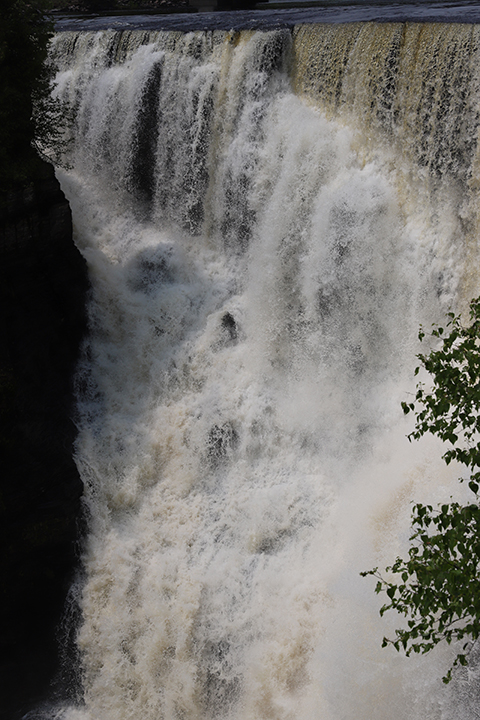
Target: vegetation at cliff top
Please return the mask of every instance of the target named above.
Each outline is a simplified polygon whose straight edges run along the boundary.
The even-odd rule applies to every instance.
[[[3,0],[0,15],[0,190],[9,190],[14,184],[23,183],[35,178],[40,166],[36,149],[57,143],[62,135],[63,114],[59,103],[51,98],[53,70],[47,63],[48,44],[53,32],[53,21],[47,16],[48,0]]]
[[[449,313],[445,329],[435,325],[431,334],[441,345],[427,354],[418,354],[421,365],[415,369],[416,376],[422,366],[431,375],[432,387],[428,388],[422,383],[418,383],[414,402],[401,404],[405,413],[414,412],[416,416],[415,428],[408,438],[417,440],[429,432],[450,445],[443,458],[448,465],[453,460],[464,465],[468,472],[468,485],[474,496],[471,503],[464,505],[453,502],[436,507],[418,504],[413,507],[411,544],[407,559],[398,558],[385,572],[393,574],[387,579],[376,568],[360,574],[377,577],[376,593],[385,592],[388,599],[380,611],[381,616],[391,608],[406,617],[406,628],[396,630],[394,639],[383,638],[383,646],[391,645],[407,654],[428,652],[440,642],[465,641],[453,664],[466,665],[469,651],[480,635],[480,508],[477,500],[480,483],[480,297],[470,303],[470,323],[464,327],[459,316]],[[452,676],[452,667],[443,679],[447,684]],[[425,339],[425,332],[420,328],[419,340]]]
[[[49,9],[53,11],[94,13],[97,12],[111,12],[135,10],[163,10],[170,11],[181,8],[185,8],[189,5],[188,0],[48,0]]]

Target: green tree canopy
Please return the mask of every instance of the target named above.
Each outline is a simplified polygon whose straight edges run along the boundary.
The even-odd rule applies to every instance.
[[[401,404],[405,413],[414,412],[416,416],[415,428],[408,439],[418,439],[429,432],[449,444],[443,458],[448,465],[453,459],[466,466],[468,486],[476,498],[465,506],[455,502],[436,507],[418,504],[413,508],[411,544],[407,559],[398,558],[386,571],[393,574],[394,579],[385,579],[376,568],[362,574],[377,577],[376,593],[386,592],[388,599],[380,611],[381,616],[391,608],[406,617],[407,628],[396,630],[394,639],[383,638],[383,646],[391,645],[407,654],[428,652],[440,642],[466,641],[454,661],[454,665],[467,663],[468,651],[480,635],[480,509],[477,498],[480,482],[480,297],[470,303],[470,324],[463,326],[460,316],[449,313],[446,328],[435,326],[431,334],[440,345],[426,354],[417,355],[421,364],[415,370],[416,376],[422,366],[431,376],[431,387],[418,382],[414,402]],[[449,682],[452,672],[451,668],[443,680]],[[424,340],[425,332],[420,328],[419,339]]]

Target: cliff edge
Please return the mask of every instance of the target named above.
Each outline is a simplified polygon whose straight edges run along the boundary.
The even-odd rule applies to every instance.
[[[0,703],[0,717],[10,720],[21,716],[45,695],[58,666],[55,635],[74,568],[82,485],[72,457],[75,429],[72,419],[72,379],[82,337],[86,327],[85,300],[88,284],[85,262],[73,243],[71,212],[50,165],[44,162],[39,179],[0,195],[0,578],[0,614],[2,625],[0,636],[0,673],[7,695]]]

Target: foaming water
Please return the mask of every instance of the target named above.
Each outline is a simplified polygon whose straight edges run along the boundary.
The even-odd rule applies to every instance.
[[[406,659],[379,645],[399,621],[378,616],[379,602],[359,571],[388,563],[407,546],[411,500],[438,502],[460,494],[455,469],[445,470],[439,458],[442,450],[432,439],[410,447],[399,404],[412,390],[418,324],[439,320],[450,305],[459,306],[466,291],[465,244],[474,244],[476,211],[474,181],[476,114],[465,127],[469,157],[460,162],[418,160],[416,133],[404,132],[411,149],[404,155],[363,112],[356,122],[351,102],[328,103],[320,92],[313,103],[312,74],[305,73],[306,31],[287,32],[123,33],[63,34],[56,37],[52,53],[59,65],[58,92],[75,110],[76,124],[70,171],[59,173],[73,212],[77,242],[88,262],[92,284],[90,335],[77,376],[79,433],[76,454],[84,485],[90,526],[83,559],[85,577],[80,599],[83,620],[78,631],[83,692],[81,704],[57,711],[68,720],[185,719],[440,720],[473,718],[474,670],[459,675],[448,689],[440,683],[455,651],[439,649],[428,658]],[[384,28],[384,43],[397,42],[394,28]],[[338,56],[348,71],[353,55],[346,51]],[[465,104],[475,105],[474,81]]]

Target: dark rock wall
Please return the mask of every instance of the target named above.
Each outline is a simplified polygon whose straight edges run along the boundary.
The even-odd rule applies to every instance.
[[[81,340],[86,328],[85,301],[88,284],[85,262],[73,243],[70,209],[50,166],[45,164],[40,178],[29,186],[0,195],[0,623],[0,685],[0,719],[11,720],[21,716],[45,695],[58,666],[55,634],[76,560],[76,547],[82,486],[71,455],[76,430],[72,421],[72,378]]]

